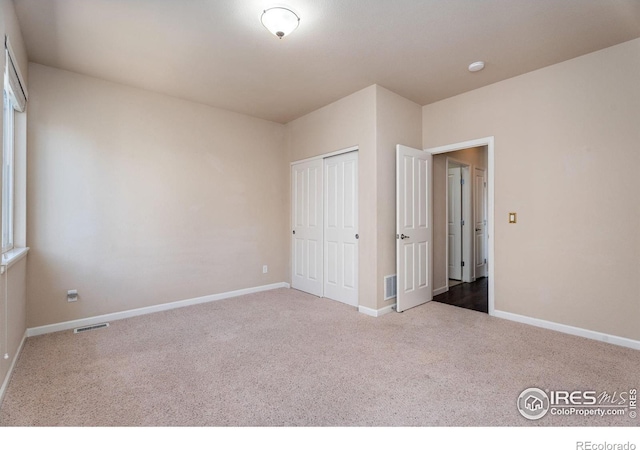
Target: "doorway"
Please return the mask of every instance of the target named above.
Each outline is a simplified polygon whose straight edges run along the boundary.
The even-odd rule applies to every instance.
[[[466,198],[470,204],[466,214],[463,209],[462,216],[467,229],[462,231],[462,246],[466,242],[470,244],[471,252],[462,256],[465,264],[461,267],[469,269],[470,276],[457,286],[453,282],[449,283],[449,279],[457,281],[458,275],[445,257],[449,256],[449,242],[453,242],[453,234],[448,231],[454,221],[449,219],[447,213],[457,202],[448,198],[443,195],[441,200],[434,198],[434,208],[440,207],[442,212],[440,217],[434,211],[434,232],[436,236],[434,240],[434,300],[493,314],[495,308],[493,266],[493,195],[494,143],[491,137],[424,150],[434,155],[434,170],[441,170],[440,182],[434,173],[434,195],[438,195],[438,182],[442,192],[446,192],[457,174],[456,170],[449,172],[449,168],[456,169],[467,165],[468,177],[462,184],[470,191]],[[462,197],[464,203],[464,190],[460,189]],[[453,196],[457,195],[455,189],[451,189]],[[477,154],[472,158],[474,150]]]

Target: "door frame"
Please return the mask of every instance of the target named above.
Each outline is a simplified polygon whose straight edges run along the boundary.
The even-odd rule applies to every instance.
[[[303,159],[297,160],[290,162],[290,166],[314,160],[325,159],[333,156],[337,156],[346,153],[360,150],[358,146],[350,147],[327,153]]]
[[[488,160],[487,175],[488,199],[487,217],[488,225],[487,229],[488,253],[488,266],[487,270],[489,279],[488,282],[488,314],[494,316],[495,314],[495,252],[495,240],[494,236],[495,226],[495,205],[494,201],[495,191],[495,154],[494,135],[482,138],[429,148],[423,150],[433,155],[461,150],[468,148],[483,146],[487,146],[487,156]]]
[[[461,168],[461,175],[464,180],[464,184],[461,190],[462,200],[462,214],[465,225],[462,230],[461,236],[462,240],[462,260],[466,262],[462,269],[461,281],[466,283],[475,281],[475,275],[471,268],[472,266],[467,262],[473,259],[472,233],[470,232],[471,228],[468,223],[468,219],[472,214],[472,203],[471,176],[472,166],[469,164],[447,156],[446,165],[446,169],[447,175],[451,164],[452,163]],[[445,257],[446,286],[449,290],[449,243],[447,238],[445,245],[446,257]],[[445,209],[445,226],[448,226],[449,213],[448,209],[449,191],[448,182],[445,189],[446,202],[447,206]]]

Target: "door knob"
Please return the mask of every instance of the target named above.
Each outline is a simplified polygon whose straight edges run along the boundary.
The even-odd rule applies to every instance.
[[[481,231],[481,228],[476,228],[475,230],[476,232]]]
[[[295,230],[293,230],[293,234],[295,235]]]
[[[355,234],[355,239],[359,239],[359,234]]]
[[[401,235],[401,239],[407,239],[411,237],[406,235],[402,234]]]

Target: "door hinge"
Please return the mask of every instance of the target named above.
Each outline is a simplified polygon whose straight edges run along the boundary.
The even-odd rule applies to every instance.
[[[463,267],[465,266],[465,262],[463,260],[461,263],[462,268]]]
[[[465,181],[462,177],[460,180],[460,184],[463,185],[465,184]]]
[[[461,220],[461,226],[464,226],[465,225],[465,221],[463,220]]]
[[[485,265],[487,263],[487,259],[485,257],[484,262]]]
[[[485,180],[484,184],[485,188],[487,186],[487,182]]]

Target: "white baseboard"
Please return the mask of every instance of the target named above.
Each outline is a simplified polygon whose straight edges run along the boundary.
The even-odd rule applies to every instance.
[[[585,329],[572,326],[516,314],[497,310],[495,310],[492,316],[496,317],[539,327],[599,341],[629,348],[640,350],[640,341]]]
[[[394,311],[395,303],[390,305],[389,305],[380,309],[374,309],[362,306],[358,306],[358,312],[374,317],[379,317],[386,314],[390,313]]]
[[[20,355],[26,340],[27,336],[27,332],[25,331],[24,335],[18,348],[13,358],[12,362],[0,388],[0,405],[1,407],[4,397],[5,393],[12,375],[14,369],[18,359]]]
[[[435,296],[443,293],[448,292],[449,288],[448,286],[443,286],[443,287],[436,289],[433,290],[433,296]]]
[[[123,319],[158,312],[189,306],[211,302],[235,297],[280,288],[290,288],[289,283],[283,282],[211,295],[146,307],[91,317],[37,327],[27,329],[27,336],[30,337],[87,326],[99,323]]]

